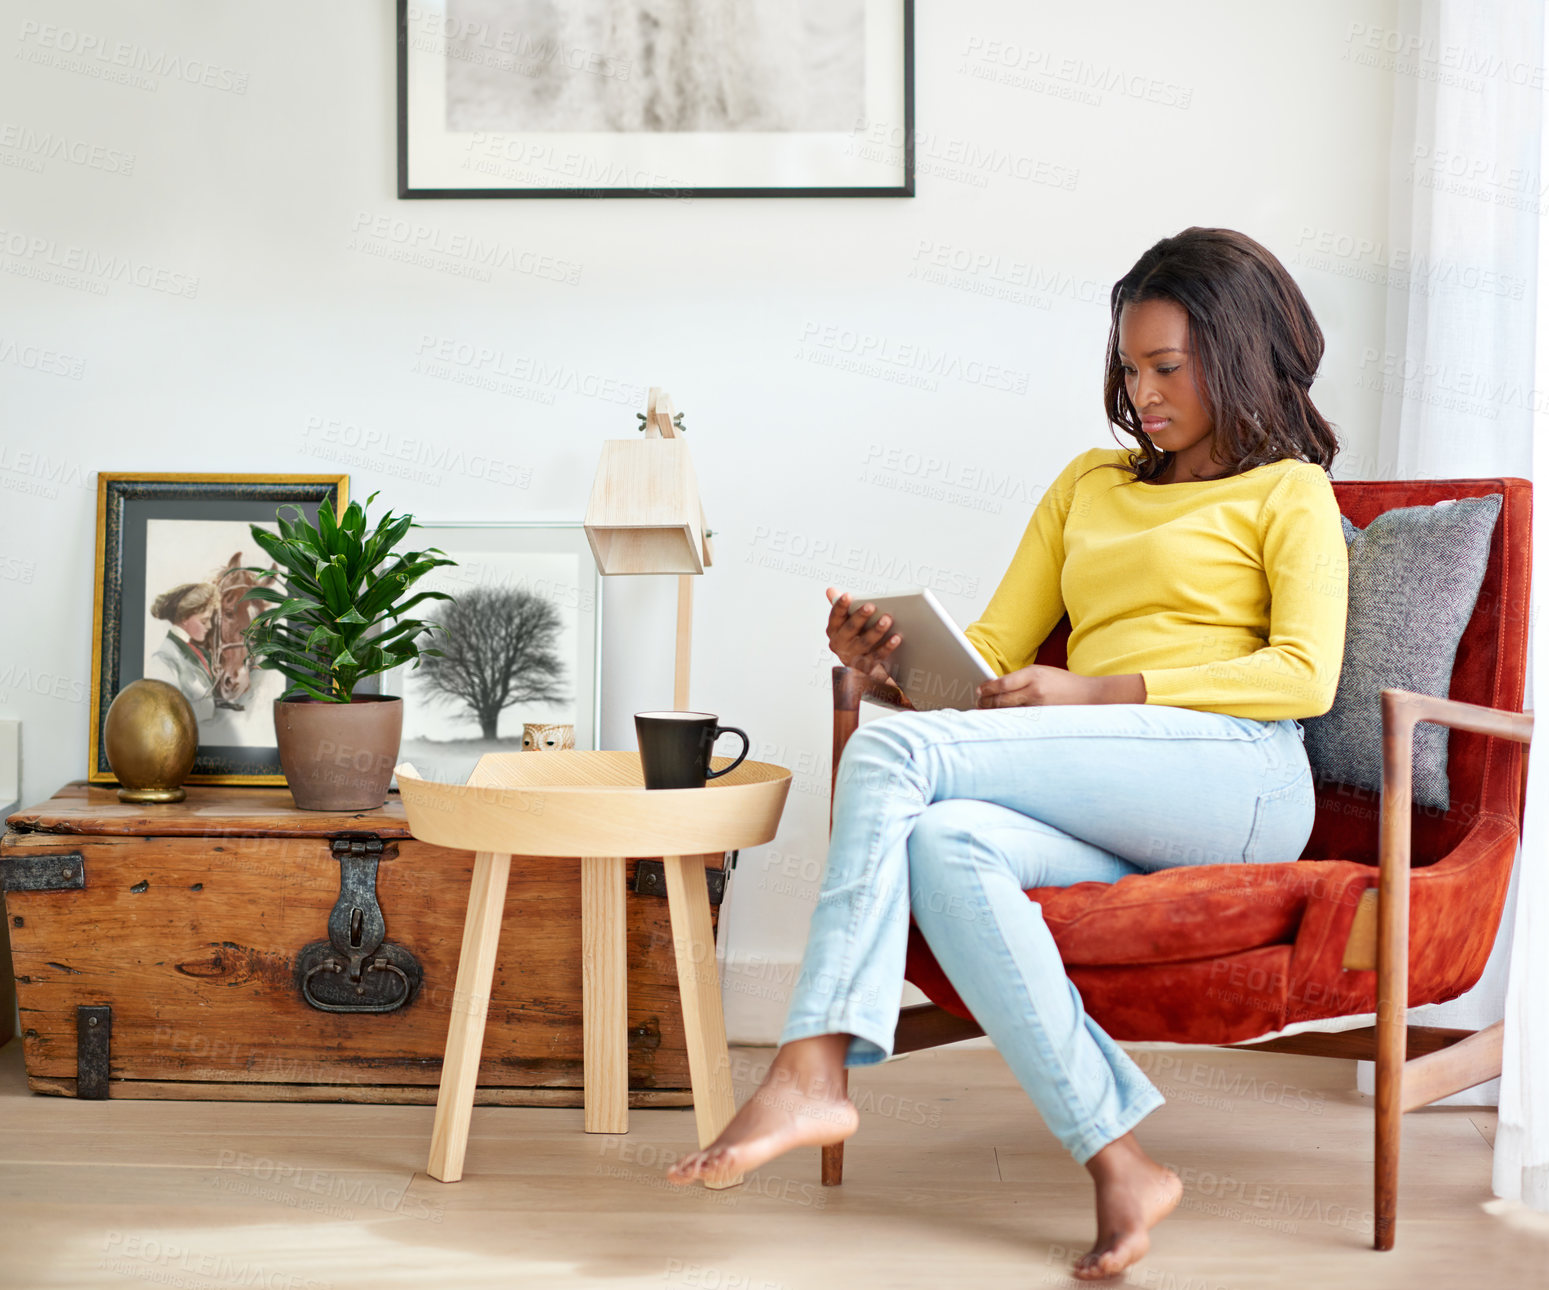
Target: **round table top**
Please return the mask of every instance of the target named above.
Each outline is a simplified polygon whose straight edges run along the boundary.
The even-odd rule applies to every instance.
[[[564,857],[599,856],[655,856],[705,854],[761,844],[774,838],[792,778],[789,769],[750,760],[699,789],[646,790],[637,751],[559,751],[486,754],[463,785],[424,780],[407,762],[396,769],[399,790],[412,836],[435,845],[501,854]],[[712,770],[729,765],[732,758],[712,758]]]

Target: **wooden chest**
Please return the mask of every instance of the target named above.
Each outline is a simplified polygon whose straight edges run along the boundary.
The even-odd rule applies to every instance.
[[[285,788],[189,786],[187,801],[164,807],[120,803],[115,790],[75,782],[45,804],[9,816],[0,861],[29,1086],[36,1091],[83,1096],[434,1103],[448,1027],[474,856],[413,840],[396,797],[378,811],[334,814],[295,810]],[[582,1094],[580,879],[576,860],[514,859],[479,1076],[479,1104],[580,1106]],[[690,1105],[689,1075],[660,860],[628,862],[628,996],[630,1105]],[[718,901],[723,871],[707,870],[712,902]]]

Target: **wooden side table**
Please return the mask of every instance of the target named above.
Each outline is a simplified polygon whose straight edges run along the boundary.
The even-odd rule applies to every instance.
[[[735,1109],[703,857],[773,840],[791,783],[788,769],[750,760],[701,789],[645,790],[638,753],[619,751],[486,754],[465,785],[434,783],[402,764],[396,774],[410,830],[419,840],[476,853],[427,1171],[445,1183],[461,1178],[512,856],[574,857],[580,861],[582,897],[584,1125],[587,1132],[624,1133],[628,1128],[625,905],[626,856],[663,856],[698,1139],[702,1147],[714,1139],[734,1115]]]

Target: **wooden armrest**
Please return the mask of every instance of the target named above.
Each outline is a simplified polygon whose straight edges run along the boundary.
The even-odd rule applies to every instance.
[[[899,687],[891,681],[881,682],[855,669],[840,665],[832,669],[835,711],[857,711],[862,700],[898,710],[914,710],[911,702]]]
[[[1492,707],[1426,695],[1395,688],[1382,690],[1385,764],[1389,753],[1387,738],[1390,728],[1396,730],[1399,720],[1406,722],[1410,730],[1420,720],[1492,736],[1498,736],[1526,744],[1531,742],[1534,720],[1533,709],[1518,713]]]
[[[1405,908],[1394,913],[1396,925],[1407,929],[1407,902],[1411,849],[1413,730],[1418,722],[1425,721],[1527,744],[1531,741],[1534,718],[1533,710],[1520,713],[1393,688],[1383,690],[1380,697],[1383,728],[1383,757],[1379,847],[1379,907],[1387,907],[1391,895],[1401,899]]]

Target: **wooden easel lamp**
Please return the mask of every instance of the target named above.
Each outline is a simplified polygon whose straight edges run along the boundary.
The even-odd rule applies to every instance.
[[[711,532],[706,527],[693,465],[680,423],[667,392],[653,386],[649,392],[643,440],[609,440],[604,443],[583,526],[601,575],[678,574],[674,709],[687,710],[692,621],[693,577],[712,565]]]

